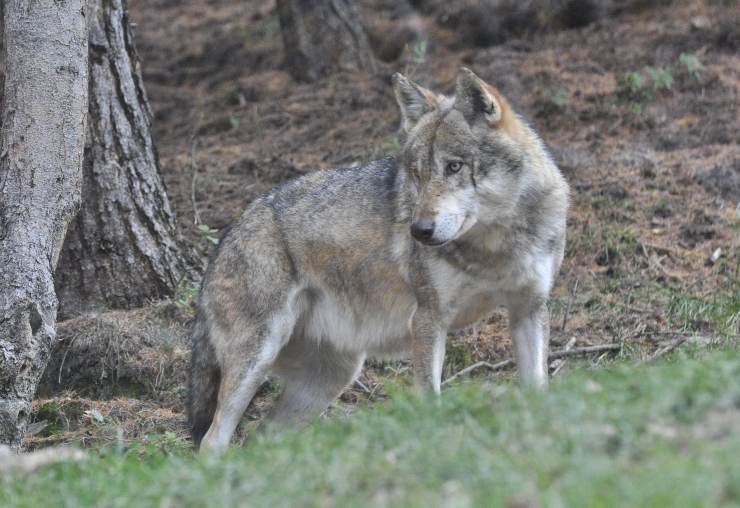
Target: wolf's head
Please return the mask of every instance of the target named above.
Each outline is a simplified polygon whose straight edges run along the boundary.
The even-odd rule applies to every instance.
[[[513,213],[523,188],[524,168],[527,156],[541,148],[536,136],[515,114],[498,91],[464,67],[457,78],[455,94],[452,98],[437,95],[399,74],[393,76],[394,91],[401,111],[401,133],[403,145],[399,160],[411,183],[409,191],[412,195],[413,207],[411,233],[416,240],[430,245],[441,245],[461,236],[477,223],[492,224],[508,220]]]

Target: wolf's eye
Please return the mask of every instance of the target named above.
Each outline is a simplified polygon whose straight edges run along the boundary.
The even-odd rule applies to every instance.
[[[459,172],[463,165],[463,163],[459,161],[450,161],[452,162],[448,162],[446,166],[446,170],[448,174],[453,174]]]

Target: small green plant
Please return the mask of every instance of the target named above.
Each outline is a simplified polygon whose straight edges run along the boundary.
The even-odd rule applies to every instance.
[[[411,78],[416,73],[417,69],[425,63],[427,58],[428,44],[428,39],[421,39],[412,46],[406,45],[404,49],[404,53],[406,64],[404,73]]]
[[[382,146],[382,151],[385,156],[392,156],[396,155],[400,152],[401,148],[400,143],[397,137],[394,135],[387,138],[384,142]]]
[[[618,81],[618,93],[626,98],[636,100],[641,98],[645,91],[645,78],[640,72],[630,72]]]
[[[183,310],[190,309],[193,301],[197,295],[198,291],[198,287],[184,280],[179,283],[175,289],[174,298],[174,302],[177,307]]]
[[[629,227],[624,228],[608,229],[604,232],[604,242],[607,247],[618,253],[624,252],[626,250],[633,250],[637,242],[634,231]]]
[[[425,63],[426,59],[427,51],[428,47],[428,43],[427,39],[423,39],[413,46],[412,50],[411,61],[416,65],[421,65]]]
[[[464,341],[456,337],[447,341],[444,370],[444,377],[447,378],[453,375],[471,364],[475,363],[475,359],[471,349]]]
[[[669,67],[661,67],[645,66],[642,71],[634,71],[628,73],[619,79],[617,86],[617,95],[625,101],[629,103],[629,107],[634,113],[639,115],[643,109],[643,102],[654,99],[656,93],[664,91],[672,91],[674,83],[673,72]]]
[[[203,238],[214,245],[218,245],[220,239],[216,235],[219,231],[219,229],[212,228],[206,224],[199,224],[197,227],[198,231],[203,235]]]
[[[43,437],[49,436],[63,432],[65,427],[68,426],[68,422],[64,414],[64,411],[59,402],[52,400],[40,406],[36,411],[33,419],[37,422],[46,422],[45,427],[40,431],[39,435]]]
[[[280,36],[280,26],[278,16],[274,15],[269,15],[261,20],[240,26],[238,30],[241,34],[245,43],[248,48],[253,48],[258,45],[268,43],[276,38]]]
[[[695,53],[681,53],[679,57],[679,61],[685,68],[688,73],[697,81],[701,79],[701,74],[704,68]]]
[[[646,66],[644,69],[651,81],[653,90],[657,92],[664,90],[672,90],[673,86],[673,75],[671,69],[667,67],[658,67]]]
[[[567,103],[569,94],[567,89],[561,88],[553,94],[552,101],[559,109],[564,109]]]
[[[657,202],[653,208],[653,215],[658,217],[665,218],[672,216],[672,210],[669,203],[664,197],[657,201]]]

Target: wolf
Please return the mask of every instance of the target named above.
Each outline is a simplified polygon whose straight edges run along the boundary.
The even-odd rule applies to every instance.
[[[513,109],[497,89],[463,67],[456,80],[454,96],[438,95],[397,73],[393,77],[393,90],[401,112],[401,155],[346,169],[317,171],[287,183],[256,200],[225,234],[203,278],[192,335],[189,415],[194,445],[204,450],[223,451],[254,394],[269,374],[281,379],[285,388],[266,419],[269,425],[305,422],[325,410],[358,375],[366,357],[411,357],[415,383],[422,391],[439,393],[448,331],[471,325],[500,306],[508,309],[520,381],[525,385],[546,386],[549,331],[548,298],[564,254],[569,188],[538,135]]]

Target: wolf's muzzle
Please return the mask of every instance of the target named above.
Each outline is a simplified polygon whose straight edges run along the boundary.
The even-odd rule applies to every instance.
[[[429,220],[420,220],[411,224],[411,234],[416,240],[426,244],[434,243],[432,242],[433,237],[435,225],[433,221]]]

